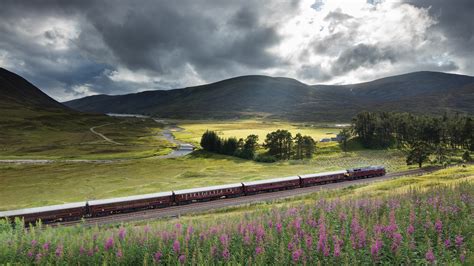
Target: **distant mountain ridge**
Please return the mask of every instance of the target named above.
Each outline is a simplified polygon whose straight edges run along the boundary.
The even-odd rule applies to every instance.
[[[260,116],[293,120],[320,121],[347,121],[358,112],[365,110],[376,111],[390,111],[437,114],[448,112],[474,113],[474,77],[447,73],[423,71],[388,77],[358,84],[346,85],[308,85],[293,79],[288,78],[261,76],[242,76],[204,85],[164,91],[158,90],[116,96],[102,95],[91,96],[66,102],[64,104],[77,110],[90,112],[113,113],[138,113],[149,114],[167,118],[216,119]]]

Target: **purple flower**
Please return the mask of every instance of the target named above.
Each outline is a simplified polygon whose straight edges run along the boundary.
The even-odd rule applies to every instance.
[[[105,249],[107,250],[111,249],[114,245],[114,242],[113,237],[109,237],[106,241],[105,245]]]
[[[120,248],[116,253],[116,257],[118,258],[122,258],[123,256],[122,250]]]
[[[277,231],[279,233],[283,232],[282,231],[282,225],[279,221],[276,225]]]
[[[40,253],[39,252],[36,256],[36,261],[39,263],[41,260],[43,255]]]
[[[414,233],[415,229],[413,225],[411,224],[410,224],[407,229],[407,233],[411,235],[412,234]]]
[[[85,254],[85,249],[82,245],[79,249],[79,253],[82,255],[83,254]]]
[[[180,242],[176,239],[173,244],[173,250],[175,253],[179,253],[180,251]]]
[[[63,247],[62,245],[58,245],[57,250],[56,248],[55,254],[57,257],[61,257],[63,253]]]
[[[161,260],[162,256],[162,252],[158,251],[154,254],[154,258],[155,262],[159,262]]]
[[[30,258],[32,258],[34,254],[33,253],[32,251],[28,251],[27,256]]]
[[[437,220],[435,223],[435,230],[439,233],[443,232],[442,231],[442,226],[443,228],[442,222],[441,220]]]
[[[449,248],[451,246],[451,242],[449,238],[447,238],[444,242],[444,244],[445,248]]]
[[[178,259],[181,264],[184,264],[185,262],[186,257],[185,256],[183,253],[182,255],[180,255]]]
[[[225,248],[222,252],[222,256],[225,260],[229,260],[230,256],[230,252],[229,252],[228,248]]]
[[[50,244],[51,243],[47,242],[43,244],[43,249],[46,251],[48,251],[50,246]]]
[[[402,240],[402,235],[399,233],[397,232],[392,235],[392,244],[391,248],[393,252],[396,252],[401,244]]]
[[[222,234],[220,237],[220,241],[223,246],[225,247],[229,246],[228,245],[229,238],[227,234]]]
[[[31,246],[36,246],[36,245],[38,242],[37,241],[33,239],[31,242]]]
[[[293,251],[292,256],[292,258],[294,262],[298,262],[299,261],[301,256],[303,253],[304,252],[300,249],[295,249],[297,250]]]
[[[177,223],[175,226],[176,229],[181,230],[182,226],[180,223]]]
[[[258,255],[262,254],[264,250],[263,249],[262,247],[258,246],[257,246],[255,250],[255,254]]]
[[[463,243],[463,239],[464,239],[461,235],[457,235],[456,234],[455,241],[456,246],[460,248],[461,247]]]
[[[311,235],[306,235],[305,239],[306,245],[307,248],[311,248],[312,247],[313,239]]]
[[[287,246],[287,247],[289,251],[293,250],[294,246],[292,242],[289,242]]]
[[[435,261],[435,257],[433,252],[431,248],[426,252],[425,257],[428,262],[433,263]]]
[[[334,257],[340,257],[341,249],[341,242],[343,241],[338,240],[337,237],[334,237]]]
[[[383,244],[382,240],[377,238],[371,247],[371,253],[374,258],[377,258],[381,249],[383,245]]]
[[[124,240],[126,233],[126,229],[122,227],[119,229],[119,238],[120,240]]]

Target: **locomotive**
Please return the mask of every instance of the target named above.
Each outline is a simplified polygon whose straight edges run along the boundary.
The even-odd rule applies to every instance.
[[[155,193],[108,199],[95,200],[33,208],[0,212],[0,219],[5,218],[13,221],[17,218],[23,219],[25,224],[34,224],[40,220],[44,223],[49,223],[79,220],[83,218],[97,217],[129,212],[188,204],[225,198],[238,197],[268,192],[285,190],[345,181],[381,176],[386,174],[385,168],[381,166],[371,166],[367,167],[336,171],[262,180],[216,186],[204,187]]]

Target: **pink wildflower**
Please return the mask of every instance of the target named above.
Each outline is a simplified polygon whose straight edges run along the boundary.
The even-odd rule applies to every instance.
[[[444,242],[444,244],[445,248],[449,248],[451,246],[451,242],[449,238],[447,238]]]
[[[276,225],[277,231],[279,233],[283,232],[282,231],[282,225],[279,221]]]
[[[433,263],[435,261],[435,257],[433,252],[431,248],[426,252],[425,257],[428,262]]]
[[[57,250],[56,248],[55,254],[57,257],[61,257],[63,253],[63,247],[62,245],[58,245]]]
[[[185,262],[186,257],[185,256],[183,253],[182,255],[180,255],[178,259],[181,264],[184,264]]]
[[[456,234],[455,241],[456,246],[460,248],[461,247],[463,243],[463,239],[464,239],[461,235],[457,235]]]
[[[415,229],[413,225],[411,224],[410,224],[407,229],[407,233],[411,235],[412,234],[414,233]]]
[[[229,260],[230,256],[230,252],[229,252],[228,248],[225,248],[222,252],[222,256],[225,260]]]
[[[47,242],[43,244],[43,249],[46,251],[50,250],[49,249],[50,244],[51,243]]]
[[[118,232],[119,238],[120,240],[124,240],[126,233],[126,229],[122,227],[119,229],[119,234]]]
[[[294,262],[298,262],[299,261],[301,256],[303,253],[304,252],[300,249],[295,250],[292,254],[292,258]]]
[[[33,239],[31,242],[31,246],[36,246],[36,245],[38,242],[37,241]]]
[[[180,249],[180,242],[177,240],[175,240],[173,244],[173,250],[175,253],[179,253]]]
[[[435,229],[438,233],[442,233],[442,225],[443,227],[442,222],[441,220],[437,220],[435,223]]]
[[[155,262],[159,262],[161,260],[162,256],[162,252],[158,251],[154,254],[154,258]]]
[[[401,244],[402,240],[402,235],[399,233],[397,232],[393,234],[392,239],[392,244],[391,248],[393,252],[396,252]]]
[[[257,246],[255,250],[255,254],[258,255],[262,254],[264,250],[263,249],[262,247],[258,246]]]
[[[106,241],[105,245],[105,249],[107,250],[111,249],[114,245],[114,241],[112,237],[109,237]]]
[[[227,234],[222,234],[220,237],[220,241],[223,246],[226,247],[228,246],[229,238]]]
[[[371,247],[371,253],[374,258],[377,258],[383,245],[383,244],[382,240],[377,238]]]
[[[123,256],[122,250],[120,248],[116,253],[116,257],[118,258],[122,258]]]

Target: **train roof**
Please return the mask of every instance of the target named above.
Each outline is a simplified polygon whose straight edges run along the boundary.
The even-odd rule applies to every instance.
[[[370,170],[385,169],[383,166],[367,166],[365,167],[353,168],[346,170],[350,172],[356,170]]]
[[[6,217],[19,216],[36,213],[41,213],[45,212],[62,210],[76,208],[85,207],[86,203],[87,202],[76,202],[74,203],[69,203],[57,205],[54,205],[39,207],[20,209],[8,211],[0,212],[0,217]]]
[[[191,193],[195,193],[200,192],[217,190],[222,189],[227,189],[231,188],[242,187],[242,183],[236,183],[232,184],[228,184],[215,186],[203,187],[187,189],[180,190],[176,190],[173,192],[177,195]]]
[[[88,202],[90,206],[91,206],[114,203],[120,202],[124,202],[136,200],[147,199],[159,197],[173,196],[171,191],[169,192],[163,192],[147,194],[137,195],[124,197],[112,198],[106,199],[92,200]]]
[[[256,185],[270,183],[288,181],[299,180],[299,176],[291,176],[289,177],[277,178],[260,180],[254,181],[243,182],[244,186],[247,186]]]
[[[340,171],[335,171],[319,173],[309,174],[299,176],[303,179],[308,178],[312,178],[325,176],[332,175],[341,174],[345,174],[348,172],[345,170],[338,170]]]

